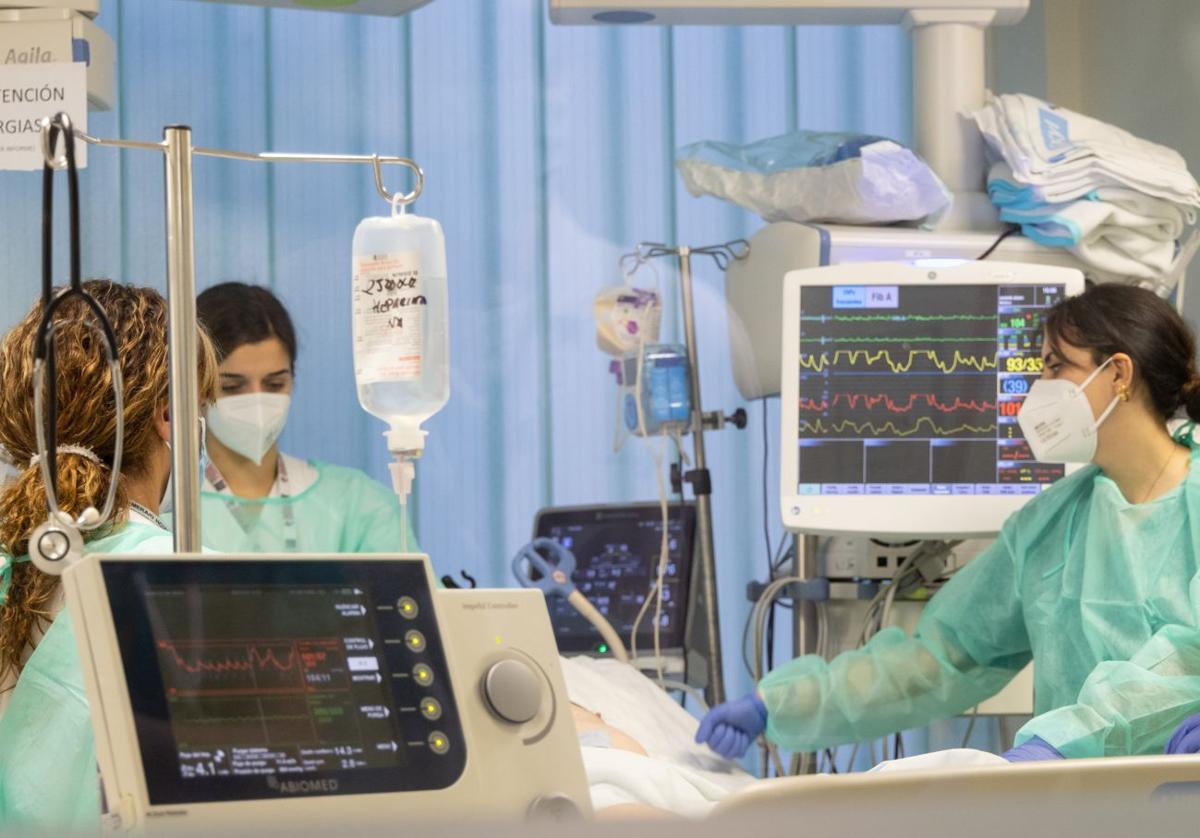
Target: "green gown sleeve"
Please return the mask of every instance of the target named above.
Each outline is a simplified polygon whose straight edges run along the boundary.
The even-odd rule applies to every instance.
[[[395,494],[362,472],[349,471],[347,478],[353,484],[352,489],[341,496],[355,499],[348,509],[343,543],[339,548],[341,552],[362,553],[380,552],[385,553],[399,552],[402,548],[401,530],[402,516],[400,504]],[[421,552],[409,519],[402,522],[408,530],[407,552]]]
[[[767,737],[791,751],[810,751],[847,743],[870,740],[961,713],[998,692],[1031,660],[1031,648],[1022,613],[1019,592],[1019,557],[1014,554],[1013,526],[1006,525],[995,545],[964,567],[929,601],[912,638],[895,626],[879,632],[864,647],[841,654],[829,662],[815,655],[800,657],[766,675],[758,687],[768,711]]]
[[[54,835],[78,831],[96,832],[100,824],[99,780],[89,708],[68,612],[63,611],[56,617],[22,671],[0,724],[0,832],[42,830]]]
[[[1105,661],[1096,666],[1085,681],[1075,703],[1039,715],[1024,726],[1015,738],[1018,745],[1037,735],[1068,757],[1096,757],[1118,755],[1160,754],[1174,729],[1189,716],[1200,711],[1200,627],[1200,573],[1190,581],[1189,594],[1193,612],[1193,625],[1170,624],[1161,628],[1127,661]]]

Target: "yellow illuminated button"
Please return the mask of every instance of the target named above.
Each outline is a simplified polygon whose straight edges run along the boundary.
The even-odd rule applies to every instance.
[[[425,650],[426,646],[426,640],[424,636],[420,631],[415,630],[411,630],[405,633],[405,643],[406,647],[415,652],[421,652]]]
[[[407,596],[399,597],[397,604],[397,609],[401,616],[409,620],[413,620],[417,618],[419,614],[419,608],[415,600]]]
[[[421,701],[420,707],[422,715],[429,720],[436,720],[440,718],[442,714],[442,708],[440,704],[436,699],[430,698],[426,698]]]
[[[450,744],[447,736],[443,733],[439,731],[435,731],[429,735],[427,740],[430,748],[435,754],[442,755],[446,754],[450,748]]]
[[[422,663],[416,665],[412,672],[413,677],[415,681],[419,686],[426,687],[431,686],[435,679],[433,670],[426,664]]]

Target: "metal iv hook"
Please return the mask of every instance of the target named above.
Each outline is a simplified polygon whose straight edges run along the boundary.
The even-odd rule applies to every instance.
[[[702,255],[710,256],[723,272],[731,262],[744,259],[750,254],[750,243],[744,239],[737,239],[720,244],[701,247],[670,247],[664,243],[646,242],[639,243],[633,252],[623,254],[619,259],[619,267],[626,276],[634,275],[640,266],[652,260],[666,256],[676,256],[682,259],[688,259],[693,256]]]
[[[423,191],[424,183],[424,174],[422,169],[413,161],[407,158],[397,157],[383,157],[374,153],[371,160],[374,174],[376,188],[381,196],[390,203],[406,206],[416,201]],[[382,167],[384,163],[396,164],[405,166],[413,172],[415,180],[413,190],[408,193],[391,193],[386,187],[383,180]]]

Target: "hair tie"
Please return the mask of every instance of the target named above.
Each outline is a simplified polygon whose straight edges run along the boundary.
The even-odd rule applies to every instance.
[[[76,454],[94,462],[95,464],[103,465],[102,461],[98,455],[88,447],[68,444],[58,446],[56,450],[57,454]],[[29,467],[34,467],[41,461],[41,454],[36,454],[29,460]]]

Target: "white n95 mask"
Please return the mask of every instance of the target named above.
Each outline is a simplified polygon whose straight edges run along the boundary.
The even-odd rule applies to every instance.
[[[1084,390],[1113,359],[1108,358],[1079,385],[1063,379],[1040,379],[1034,382],[1018,414],[1018,422],[1036,460],[1051,463],[1090,463],[1094,457],[1097,445],[1097,431],[1115,408],[1120,399],[1116,396],[1097,419],[1094,415]]]
[[[280,435],[286,423],[290,405],[290,396],[284,394],[266,393],[248,393],[220,398],[207,409],[208,430],[225,446],[259,464]]]

